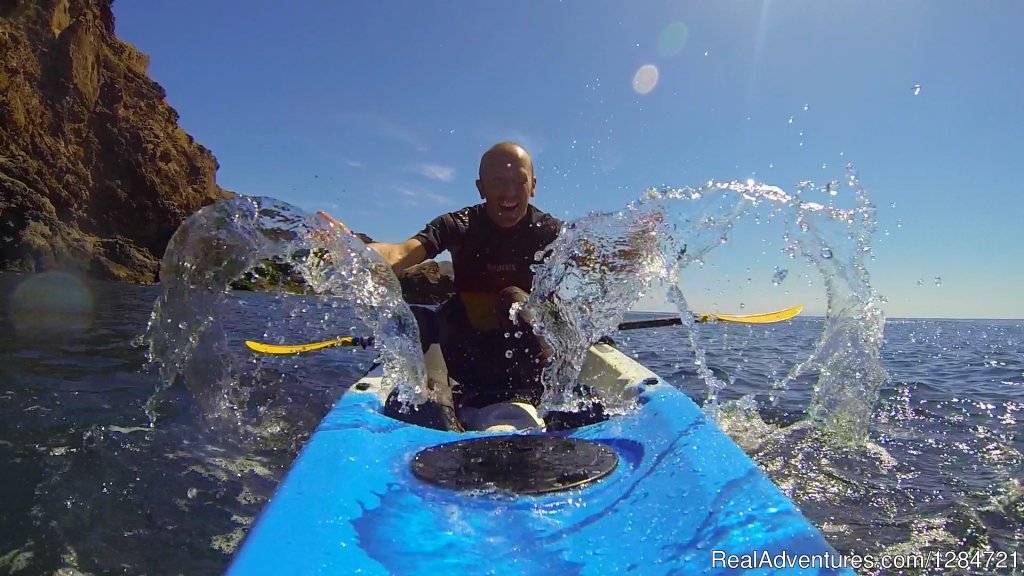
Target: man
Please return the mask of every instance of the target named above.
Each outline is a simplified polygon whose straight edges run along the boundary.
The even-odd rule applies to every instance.
[[[369,244],[397,273],[447,250],[452,254],[455,277],[455,295],[439,307],[435,315],[425,308],[414,307],[426,352],[431,342],[439,342],[453,389],[436,391],[441,405],[422,410],[423,426],[458,428],[451,415],[453,410],[464,422],[483,419],[485,407],[500,406],[499,412],[526,410],[521,416],[529,421],[543,391],[539,375],[551,356],[541,338],[535,335],[525,321],[513,322],[508,316],[513,303],[525,301],[534,277],[530,266],[536,262],[536,255],[557,238],[563,223],[531,205],[537,185],[531,157],[523,147],[511,142],[501,142],[488,149],[481,157],[476,186],[483,203],[439,216],[413,237],[401,243],[375,243]],[[343,225],[324,213],[320,215],[347,232]]]

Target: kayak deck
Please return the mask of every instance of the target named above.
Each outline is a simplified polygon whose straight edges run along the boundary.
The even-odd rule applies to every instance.
[[[606,478],[564,491],[527,496],[481,491],[468,494],[424,483],[414,475],[409,465],[421,449],[489,434],[478,432],[456,433],[418,427],[383,416],[379,372],[369,374],[349,389],[324,419],[238,551],[228,574],[459,574],[673,574],[736,574],[738,564],[726,565],[729,556],[755,555],[756,560],[778,555],[819,557],[815,568],[776,569],[766,564],[746,574],[854,574],[850,571],[822,568],[821,556],[837,554],[795,506],[689,398],[609,345],[594,345],[581,379],[621,400],[634,397],[637,408],[603,422],[549,436],[589,440],[615,449],[619,464]]]

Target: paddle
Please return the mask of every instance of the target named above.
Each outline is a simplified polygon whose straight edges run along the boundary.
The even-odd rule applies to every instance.
[[[249,341],[245,342],[246,346],[257,352],[272,354],[297,354],[337,346],[359,346],[366,348],[373,345],[373,339],[346,336],[320,342],[295,345],[279,345]],[[748,324],[764,324],[784,321],[792,318],[799,314],[803,308],[802,304],[787,309],[766,313],[747,315],[713,314],[697,314],[694,319],[697,323],[704,323],[713,321]],[[618,327],[619,331],[665,326],[682,325],[682,320],[678,317],[655,319],[621,323]]]
[[[798,315],[803,309],[802,304],[793,307],[777,311],[765,313],[746,315],[716,314],[707,313],[694,315],[694,321],[700,323],[715,322],[723,322],[747,324],[765,324],[785,321]],[[677,316],[672,317],[621,323],[618,327],[620,331],[646,328],[679,325],[683,324],[681,318]]]
[[[373,337],[365,338],[345,336],[325,341],[295,345],[280,345],[264,343],[249,340],[245,342],[246,346],[257,352],[272,354],[297,354],[337,346],[347,347],[354,346],[360,346],[364,349],[373,345]]]

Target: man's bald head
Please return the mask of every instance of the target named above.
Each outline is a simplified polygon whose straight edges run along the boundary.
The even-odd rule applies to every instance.
[[[536,180],[534,176],[532,160],[528,152],[521,146],[512,142],[501,142],[491,147],[482,155],[479,168],[479,178],[476,183],[480,196],[485,202],[486,211],[492,222],[503,228],[510,228],[519,223],[527,213],[530,199],[535,193]]]
[[[483,178],[486,169],[496,164],[508,166],[509,162],[515,159],[520,160],[529,171],[530,178],[534,177],[532,158],[525,148],[514,142],[507,141],[500,142],[490,147],[481,157],[478,175]]]

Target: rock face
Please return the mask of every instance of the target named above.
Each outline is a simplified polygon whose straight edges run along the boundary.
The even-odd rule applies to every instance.
[[[30,271],[54,269],[74,270],[99,278],[144,282],[156,281],[159,261],[173,232],[186,217],[204,205],[232,195],[215,184],[217,163],[212,154],[177,126],[178,114],[166,103],[164,90],[147,76],[148,57],[115,36],[112,0],[0,0],[0,269]]]

